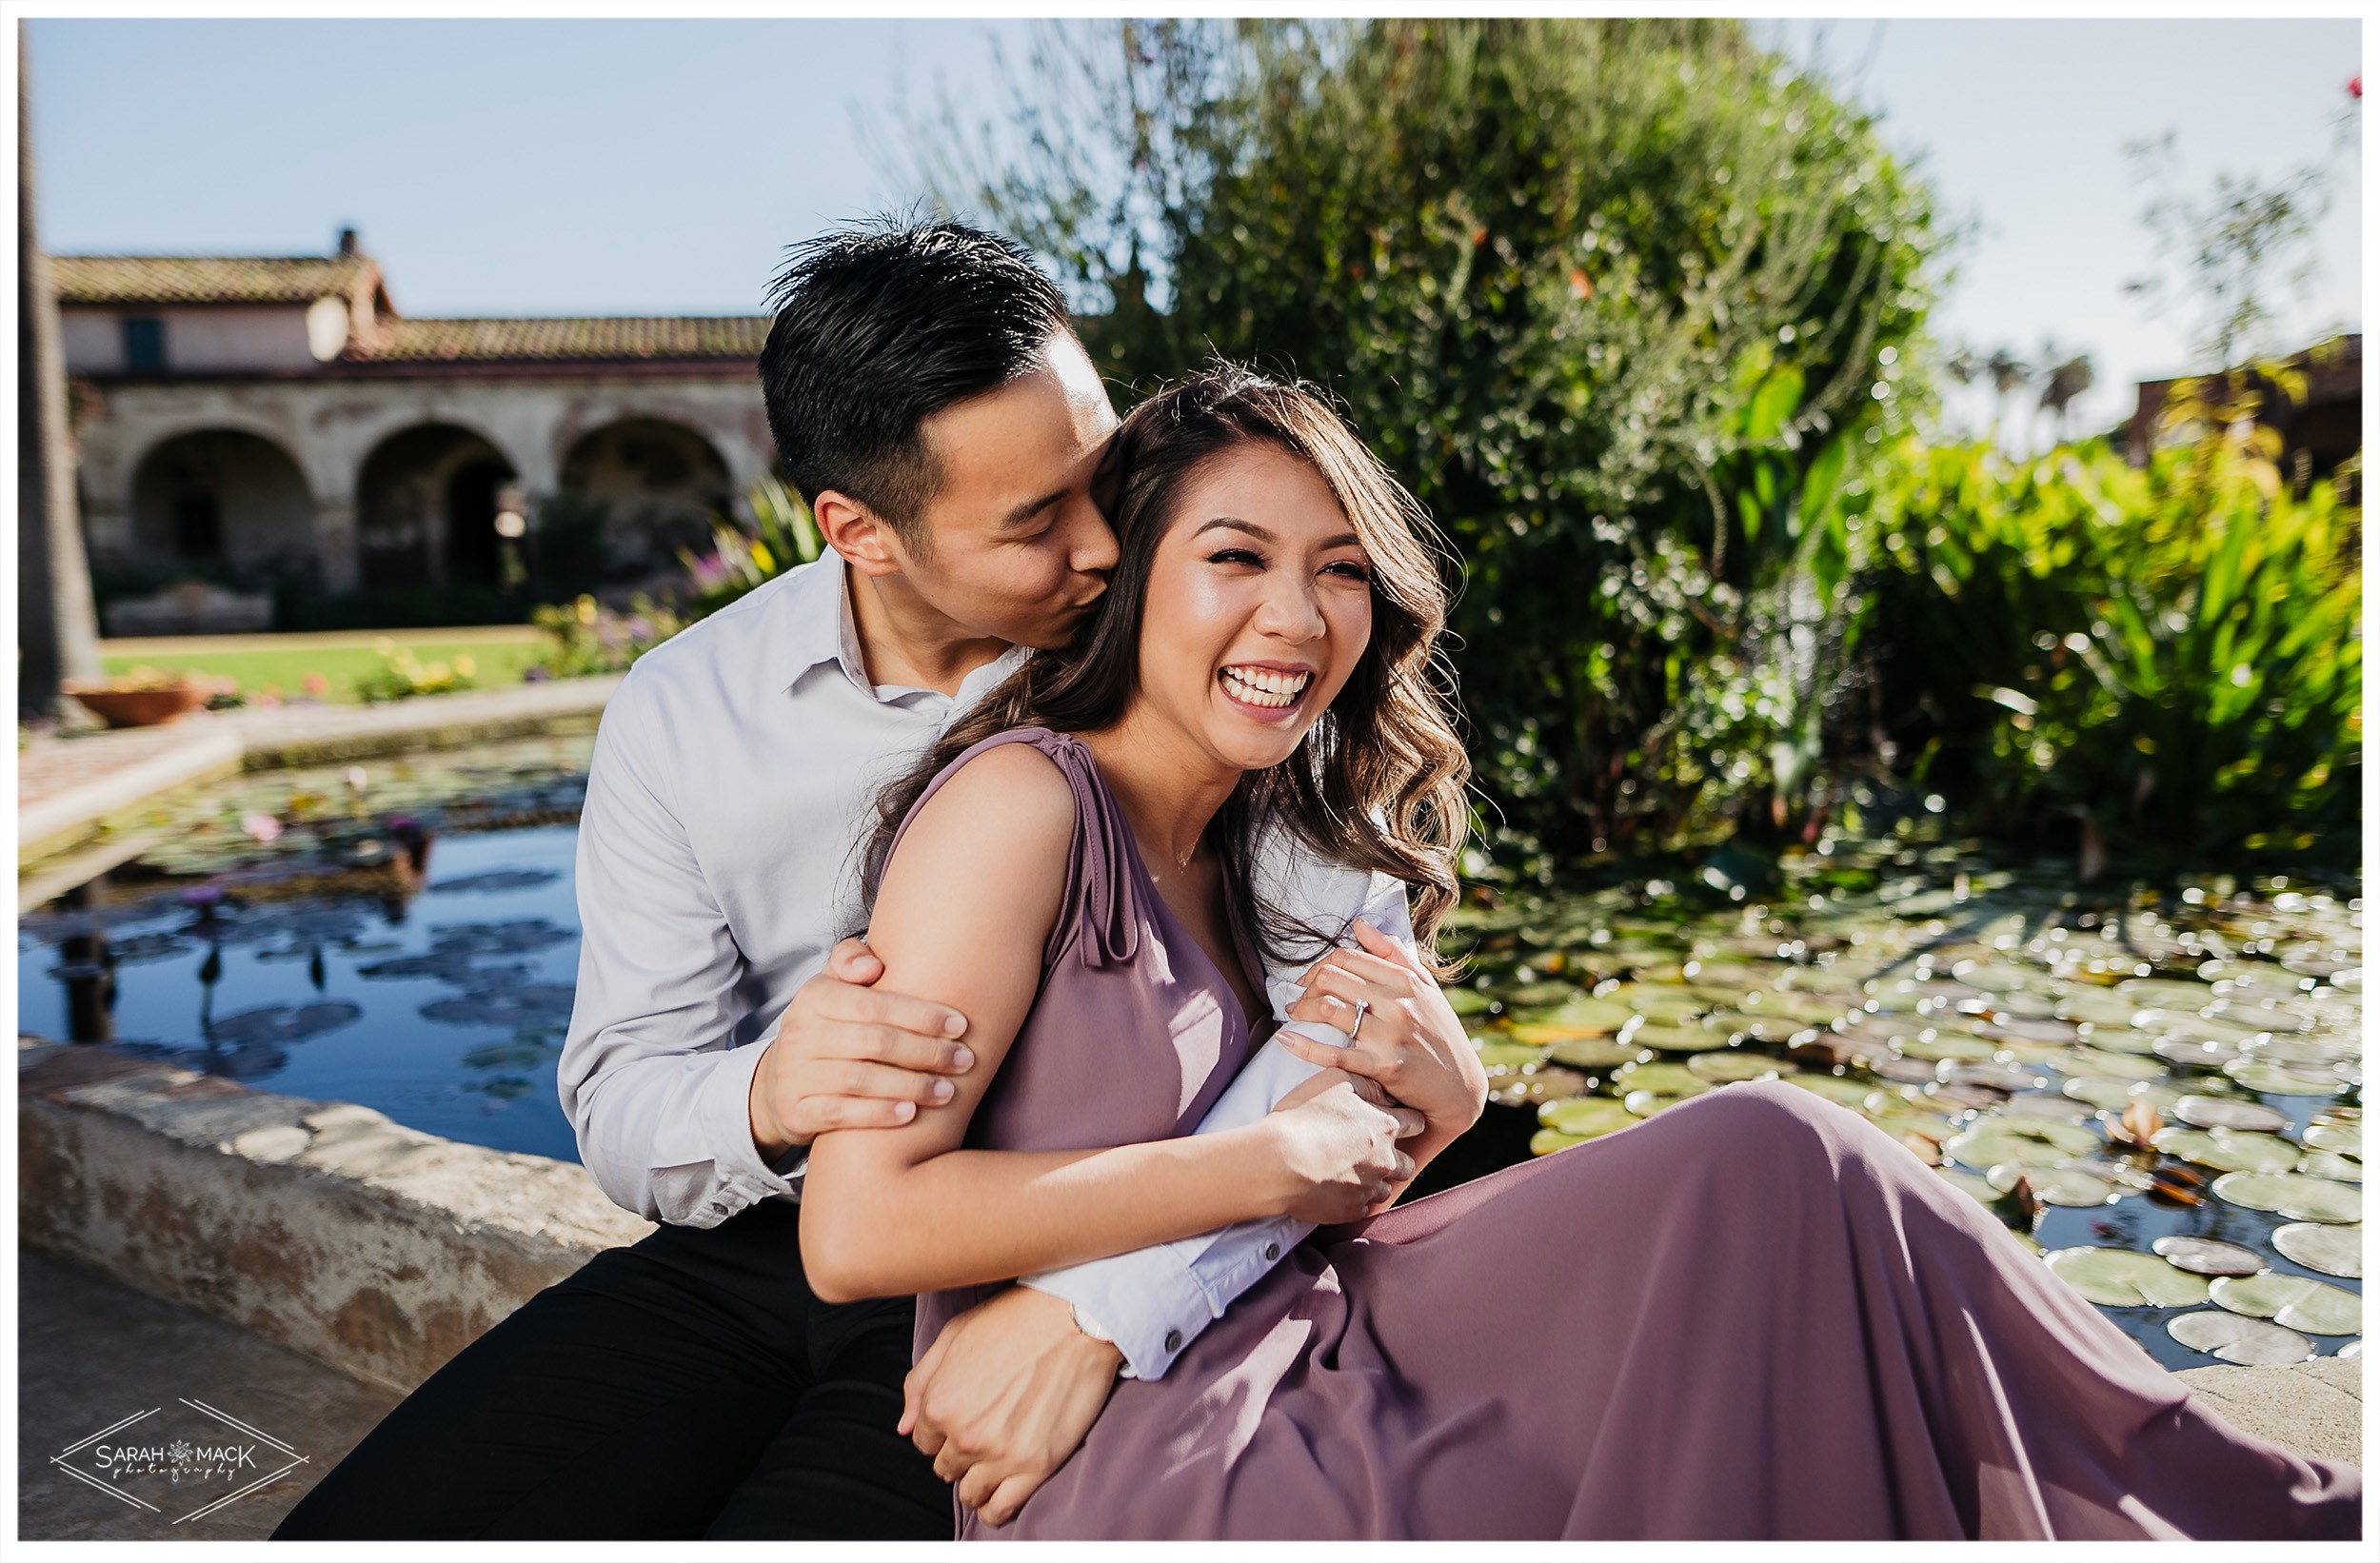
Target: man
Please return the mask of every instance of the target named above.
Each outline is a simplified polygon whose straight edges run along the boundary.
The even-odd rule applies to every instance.
[[[535,1296],[424,1384],[294,1511],[276,1536],[947,1538],[951,1476],[993,1470],[1010,1509],[1074,1449],[1120,1371],[1156,1374],[1303,1231],[1271,1222],[1036,1278],[955,1323],[904,1400],[913,1300],[822,1304],[803,1284],[796,1226],[803,1148],[821,1132],[901,1123],[951,1095],[947,1078],[972,1066],[962,1015],[869,985],[881,969],[857,940],[856,861],[875,790],[1031,651],[1063,643],[1102,591],[1117,545],[1091,491],[1116,417],[1053,286],[1005,240],[948,224],[838,233],[805,247],[785,276],[760,369],[773,435],[831,550],[640,660],[605,712],[592,760],[578,852],[583,962],[559,1085],[587,1168],[611,1197],[663,1225]],[[1355,1184],[1383,1176],[1379,1117],[1394,1107],[1338,1089],[1289,1104],[1319,1183]],[[1402,896],[1313,868],[1285,867],[1308,903],[1406,931]],[[1227,1104],[1238,1121],[1272,1106],[1307,1065],[1244,1077]]]

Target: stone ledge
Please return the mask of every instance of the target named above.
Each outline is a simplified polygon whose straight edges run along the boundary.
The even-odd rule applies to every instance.
[[[2361,1359],[2328,1356],[2284,1366],[2250,1367],[2220,1365],[2183,1371],[2175,1375],[2223,1418],[2243,1431],[2274,1441],[2303,1454],[2361,1466]]]
[[[280,1096],[98,1046],[20,1041],[20,1237],[25,1243],[91,1266],[151,1294],[198,1308],[369,1381],[408,1392],[481,1333],[603,1249],[636,1241],[655,1228],[613,1204],[579,1165],[462,1144],[398,1125],[368,1107]]]
[[[225,713],[199,713],[169,726],[41,742],[19,754],[18,860],[21,868],[74,847],[113,816],[162,793],[240,770],[326,763],[519,736],[598,716],[625,675],[609,674],[412,699],[381,706],[299,705]]]

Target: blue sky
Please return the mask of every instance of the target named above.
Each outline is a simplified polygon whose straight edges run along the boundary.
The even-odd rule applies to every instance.
[[[823,226],[916,194],[898,171],[903,114],[926,115],[943,89],[980,109],[992,102],[996,47],[1021,59],[1032,25],[953,21],[256,21],[37,20],[28,24],[44,240],[56,251],[320,253],[347,223],[387,267],[398,307],[408,314],[751,312],[784,245]],[[2185,330],[2146,314],[2119,289],[2151,257],[2122,142],[2175,129],[2185,189],[2202,193],[2218,168],[2270,179],[2320,153],[2360,59],[2360,21],[1755,21],[1755,30],[1879,113],[1888,144],[1921,160],[1947,214],[1980,224],[1934,322],[1945,336],[2032,352],[2047,338],[2094,356],[2100,383],[2080,406],[2092,424],[2111,422],[2130,405],[2130,383],[2188,367]],[[2350,152],[2316,250],[2323,273],[2287,316],[2297,331],[2360,326],[2361,159]],[[1954,411],[1981,417],[1980,396]]]

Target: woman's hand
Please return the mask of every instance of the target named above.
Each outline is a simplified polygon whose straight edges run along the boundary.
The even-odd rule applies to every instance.
[[[1429,1125],[1414,1154],[1421,1163],[1478,1119],[1488,1093],[1485,1072],[1462,1026],[1428,971],[1401,946],[1359,920],[1352,927],[1361,949],[1337,949],[1312,966],[1299,980],[1306,994],[1287,1011],[1291,1019],[1314,1021],[1355,1033],[1351,1046],[1338,1048],[1282,1029],[1276,1037],[1285,1048],[1308,1061],[1373,1080],[1398,1103],[1420,1112]],[[1358,1024],[1358,1002],[1365,1005]]]
[[[1282,1181],[1276,1213],[1317,1227],[1353,1221],[1382,1207],[1416,1171],[1415,1160],[1398,1148],[1398,1141],[1425,1131],[1423,1115],[1388,1101],[1382,1088],[1363,1078],[1327,1067],[1288,1093],[1255,1129],[1270,1136]]]

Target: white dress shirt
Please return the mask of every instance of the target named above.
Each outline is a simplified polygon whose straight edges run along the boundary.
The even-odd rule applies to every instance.
[[[835,940],[862,925],[858,850],[872,827],[874,796],[1030,653],[1017,647],[965,678],[957,694],[869,683],[849,605],[843,562],[830,550],[643,655],[607,704],[594,745],[576,854],[582,952],[573,1014],[558,1069],[559,1096],[591,1176],[614,1201],[653,1220],[708,1228],[761,1198],[798,1199],[803,1152],[764,1163],[751,1137],[748,1098],[756,1064],[797,987],[823,967]],[[1079,1317],[1117,1342],[1132,1373],[1151,1377],[1308,1229],[1267,1220],[1031,1278],[1034,1285],[1076,1303]],[[1401,883],[1291,853],[1268,852],[1257,869],[1284,910],[1319,927],[1336,929],[1359,911],[1409,946],[1411,932]],[[1200,1134],[1255,1121],[1314,1067],[1268,1042],[1198,1129]],[[1267,971],[1277,1013],[1297,998],[1296,971]],[[1332,1027],[1299,1025],[1321,1040],[1344,1041]]]

